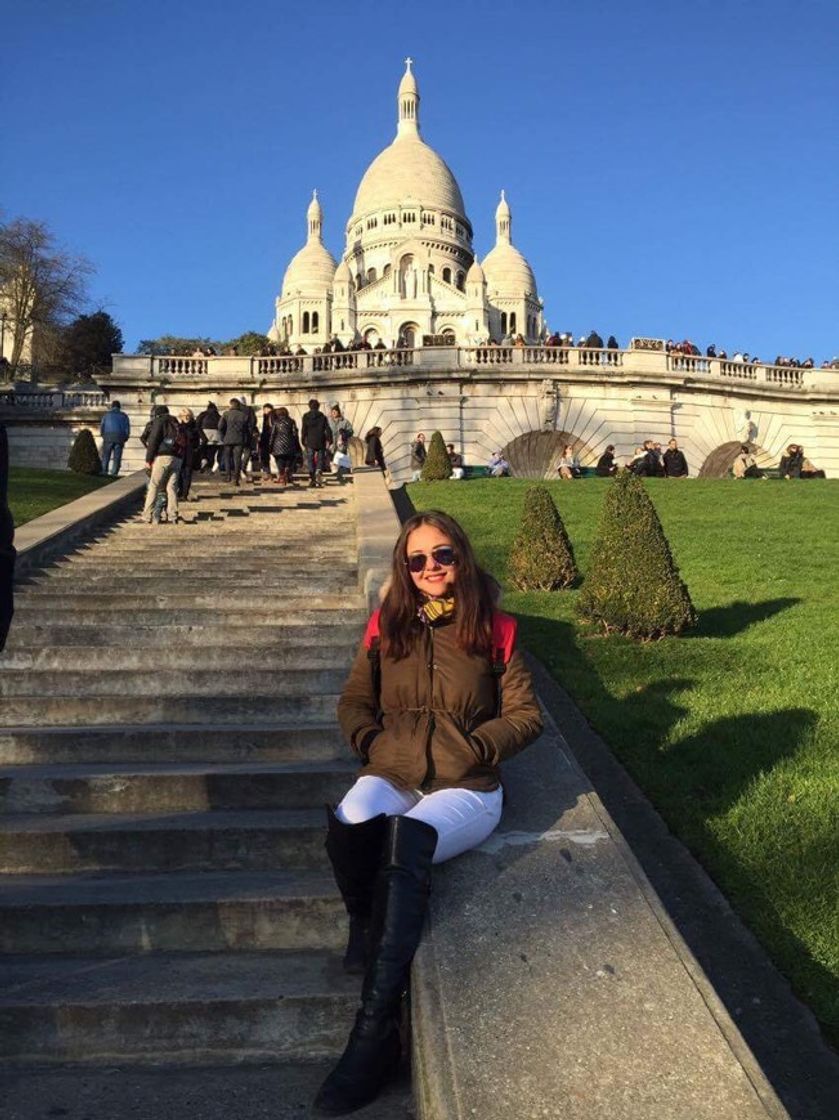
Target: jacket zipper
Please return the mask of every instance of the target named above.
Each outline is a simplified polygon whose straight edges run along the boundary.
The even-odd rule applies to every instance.
[[[429,714],[426,744],[426,772],[420,787],[424,791],[430,789],[435,771],[432,752],[432,740],[435,729],[435,717],[433,707],[434,668],[434,631],[432,627],[428,627],[430,646],[430,658],[428,664],[429,706]]]

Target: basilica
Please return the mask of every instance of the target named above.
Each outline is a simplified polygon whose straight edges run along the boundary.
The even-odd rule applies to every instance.
[[[363,340],[370,344],[417,346],[433,344],[468,346],[519,334],[527,342],[540,341],[544,332],[543,313],[533,272],[523,254],[513,245],[511,210],[503,191],[496,212],[496,242],[481,263],[473,251],[473,232],[458,184],[447,164],[420,136],[418,85],[409,58],[397,92],[397,131],[393,142],[374,159],[361,179],[346,230],[346,244],[339,264],[322,241],[323,210],[316,191],[307,211],[307,240],[286,269],[269,334],[274,341],[309,353],[337,337],[345,347]]]

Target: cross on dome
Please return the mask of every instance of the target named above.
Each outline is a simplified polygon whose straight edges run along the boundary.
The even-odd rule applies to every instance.
[[[397,136],[403,137],[407,136],[416,137],[419,132],[419,93],[416,78],[411,68],[414,60],[409,56],[405,60],[406,70],[399,84],[397,99],[398,103],[398,123]]]
[[[409,55],[405,60],[406,67],[408,72],[411,72],[411,65],[413,64],[413,60]]]

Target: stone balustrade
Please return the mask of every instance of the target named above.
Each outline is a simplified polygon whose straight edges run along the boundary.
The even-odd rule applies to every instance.
[[[408,349],[345,351],[333,353],[260,357],[226,356],[198,357],[150,357],[115,355],[112,381],[158,382],[163,388],[200,381],[208,385],[259,384],[276,379],[319,379],[331,373],[342,379],[349,370],[369,376],[373,370],[404,371],[408,376],[481,372],[489,368],[499,373],[530,374],[550,369],[584,379],[658,379],[671,384],[746,385],[758,392],[816,391],[839,395],[839,370],[774,366],[635,348],[628,350],[533,346],[494,345],[460,347],[448,346]]]

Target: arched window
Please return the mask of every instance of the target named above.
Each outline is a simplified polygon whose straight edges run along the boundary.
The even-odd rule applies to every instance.
[[[356,276],[356,285],[357,289],[363,288],[364,284],[364,276],[360,271]]]
[[[428,271],[429,275],[434,275],[435,273],[435,269],[433,264],[429,264],[428,267]]]
[[[452,276],[452,270],[448,267],[444,267],[442,271],[442,280],[446,283],[451,284]]]
[[[445,328],[442,333],[443,338],[446,345],[453,346],[455,345],[455,334],[453,329],[449,328]]]
[[[507,313],[502,311],[501,316],[501,327],[502,335],[507,335]]]
[[[319,313],[313,311],[311,321],[312,332],[314,333],[318,332],[319,328]]]
[[[310,319],[309,312],[307,311],[303,313],[302,322],[302,333],[307,334],[310,330]]]
[[[511,311],[510,316],[510,328],[511,334],[517,330],[516,317],[516,313]]]
[[[456,286],[458,290],[463,291],[465,282],[465,276],[462,271],[458,271],[456,277]]]
[[[390,275],[391,271],[391,266],[389,263],[384,266],[383,271],[383,277]]]
[[[367,270],[367,283],[373,283],[377,279],[377,275],[375,267],[372,267]]]

